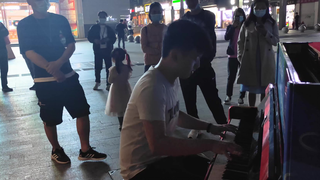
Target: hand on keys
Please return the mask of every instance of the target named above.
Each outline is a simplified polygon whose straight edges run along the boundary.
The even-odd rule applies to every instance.
[[[210,131],[212,134],[217,135],[223,136],[223,133],[226,131],[232,132],[232,133],[236,134],[238,129],[237,126],[236,126],[229,124],[225,124],[223,125],[212,125]]]
[[[227,160],[232,160],[231,155],[233,155],[240,156],[242,153],[242,148],[240,146],[233,143],[220,141],[219,143],[214,146],[212,151],[215,153],[220,154],[226,155],[225,156],[229,159]]]

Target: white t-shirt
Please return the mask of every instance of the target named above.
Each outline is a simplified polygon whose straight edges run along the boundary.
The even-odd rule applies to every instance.
[[[124,119],[123,128],[121,133],[120,152],[120,160],[121,174],[124,179],[128,180],[132,178],[140,172],[144,170],[148,164],[155,162],[157,160],[161,159],[161,157],[152,155],[146,136],[142,120],[155,121],[164,121],[166,125],[166,135],[171,136],[176,127],[179,114],[179,107],[178,92],[180,88],[179,79],[175,81],[174,85],[170,84],[159,70],[152,67],[140,78],[134,89],[128,104]]]

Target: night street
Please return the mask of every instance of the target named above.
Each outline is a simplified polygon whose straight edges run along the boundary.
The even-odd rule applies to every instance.
[[[115,117],[109,117],[104,114],[105,105],[108,97],[108,91],[105,90],[105,84],[103,83],[99,91],[93,91],[94,81],[94,73],[92,45],[85,41],[79,41],[76,45],[77,49],[71,59],[72,66],[80,75],[80,80],[91,108],[91,138],[92,146],[97,148],[97,150],[108,154],[108,159],[100,162],[80,162],[77,158],[80,145],[76,129],[76,124],[65,110],[63,126],[58,126],[59,138],[61,144],[72,161],[71,165],[58,165],[50,159],[51,144],[47,141],[43,128],[43,125],[39,116],[39,109],[35,92],[29,90],[33,83],[25,63],[19,52],[19,47],[12,47],[17,59],[9,60],[9,86],[15,90],[9,93],[0,93],[0,161],[0,179],[42,179],[40,180],[49,179],[111,179],[118,180],[122,179],[119,174],[119,137],[118,122]],[[225,89],[227,78],[227,57],[225,53],[228,43],[222,41],[218,46],[217,58],[213,60],[212,65],[217,73],[217,86],[219,90],[219,96],[223,101],[225,97]],[[133,75],[129,82],[133,87],[143,73],[143,56],[139,44],[127,43],[127,49],[133,61]],[[202,119],[215,123],[215,122],[205,102],[200,89],[198,92],[198,104],[199,114]],[[320,41],[319,34],[311,33],[293,37],[283,38],[282,41],[292,41],[296,42],[311,41]],[[234,92],[233,105],[235,105],[239,94],[239,85],[235,85]],[[187,136],[188,130],[177,130],[176,136],[183,138]],[[180,93],[180,105],[182,111],[186,110],[183,99]],[[217,137],[204,135],[202,138],[219,138]],[[229,106],[224,106],[226,114]],[[105,72],[103,72],[101,77],[105,77]],[[209,152],[206,156],[213,156]],[[101,80],[105,83],[105,78]]]

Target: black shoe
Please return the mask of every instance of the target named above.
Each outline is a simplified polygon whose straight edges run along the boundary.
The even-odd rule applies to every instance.
[[[2,91],[5,92],[12,92],[13,90],[14,89],[7,87],[2,88]]]
[[[78,159],[82,161],[87,160],[102,160],[107,158],[107,155],[102,153],[100,153],[92,149],[94,148],[90,147],[90,149],[86,152],[82,152],[80,148],[80,151]]]
[[[52,151],[51,159],[55,161],[60,164],[67,164],[71,162],[70,159],[65,153],[62,147],[60,148],[62,149],[56,149],[54,152]]]
[[[33,86],[28,89],[30,90],[36,90],[36,88],[35,83]]]

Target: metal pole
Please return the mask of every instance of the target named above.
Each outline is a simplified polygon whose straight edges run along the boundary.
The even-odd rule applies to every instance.
[[[279,30],[280,30],[284,27],[286,26],[286,10],[287,0],[280,0],[280,4],[279,17]]]
[[[182,18],[184,14],[184,0],[180,0],[180,18]]]
[[[320,21],[320,0],[318,2],[318,15],[317,22],[315,23],[319,23]],[[300,16],[301,16],[301,15],[300,14]]]

